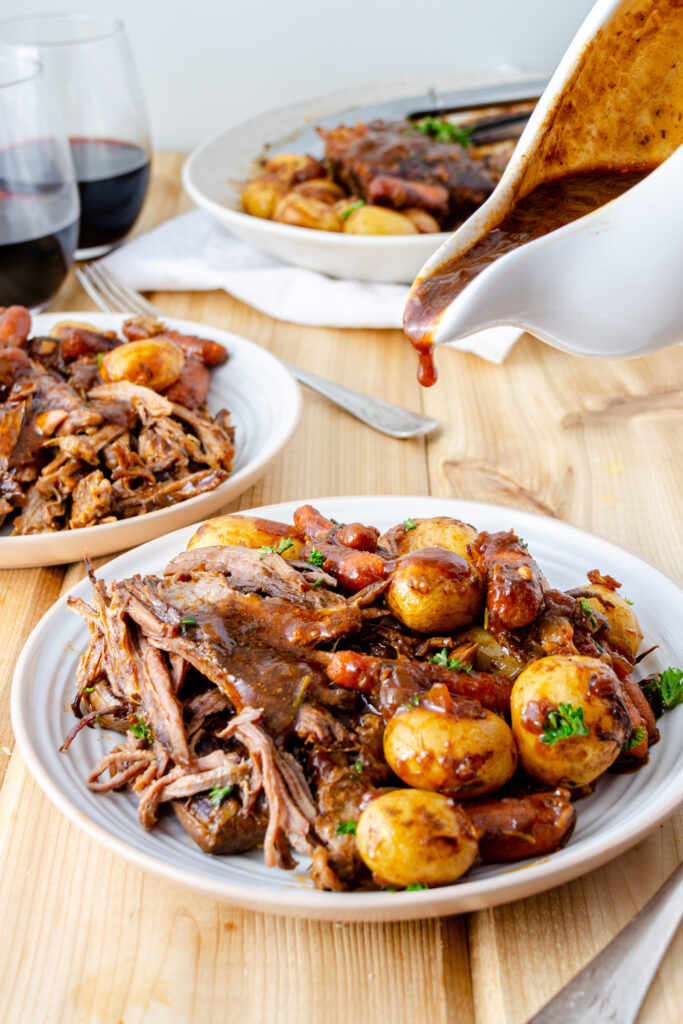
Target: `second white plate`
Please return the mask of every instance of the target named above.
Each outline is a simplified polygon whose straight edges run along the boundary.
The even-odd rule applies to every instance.
[[[235,429],[235,454],[233,471],[228,479],[213,490],[169,507],[112,523],[58,532],[11,536],[11,524],[5,524],[0,532],[0,568],[44,566],[80,560],[86,553],[94,557],[126,549],[212,515],[256,481],[279,454],[292,436],[300,420],[302,399],[299,386],[287,369],[272,355],[254,343],[231,333],[201,324],[164,317],[164,321],[170,328],[218,341],[226,347],[230,356],[225,363],[212,369],[208,401],[210,411],[215,413],[222,408],[229,409]],[[75,313],[44,314],[34,317],[32,334],[47,335],[53,325],[62,320],[85,320],[104,330],[119,330],[125,318],[119,314]]]

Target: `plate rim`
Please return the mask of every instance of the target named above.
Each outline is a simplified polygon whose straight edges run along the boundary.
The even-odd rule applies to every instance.
[[[100,843],[132,863],[167,880],[210,897],[254,910],[317,920],[361,920],[388,921],[436,917],[492,907],[542,892],[582,875],[611,860],[641,840],[683,804],[683,773],[678,787],[640,817],[636,825],[624,826],[612,837],[595,836],[588,851],[563,852],[565,858],[553,867],[552,854],[502,871],[496,876],[413,893],[354,892],[334,893],[304,888],[267,888],[211,878],[198,871],[169,864],[131,846],[96,823],[75,806],[43,767],[30,739],[21,708],[22,676],[44,629],[65,610],[68,597],[87,582],[81,579],[65,592],[41,618],[27,638],[15,666],[11,687],[11,719],[17,745],[26,765],[41,789],[66,817]],[[243,510],[239,514],[284,514],[277,509],[293,508],[305,501],[315,505],[381,501],[450,505],[464,516],[483,508],[497,514],[557,524],[562,531],[589,537],[619,555],[624,555],[659,575],[683,595],[678,582],[654,564],[604,536],[554,517],[509,506],[431,495],[364,494],[322,497],[280,502]],[[133,548],[110,560],[102,569],[116,569],[117,563],[134,552],[182,534],[190,535],[191,525]],[[535,877],[522,869],[540,868]]]
[[[286,387],[289,393],[286,397],[291,403],[291,414],[289,420],[274,442],[271,438],[264,450],[249,462],[230,474],[228,478],[212,490],[166,507],[114,522],[75,529],[24,535],[0,536],[0,566],[3,566],[3,554],[7,557],[39,544],[47,547],[50,540],[67,536],[76,543],[89,537],[103,538],[113,534],[124,524],[143,523],[159,523],[159,536],[163,534],[163,523],[179,508],[192,509],[209,495],[217,495],[229,490],[225,497],[226,503],[240,494],[259,478],[290,441],[299,425],[303,407],[303,399],[301,387],[287,366],[274,354],[251,340],[232,331],[211,325],[161,314],[163,321],[174,329],[185,330],[191,328],[197,333],[204,331],[220,336],[211,340],[225,339],[226,345],[236,341],[238,349],[256,354],[277,373],[280,379],[279,388]],[[31,318],[33,323],[41,318],[78,319],[94,318],[95,325],[100,318],[126,320],[127,314],[109,313],[97,311],[46,311]],[[45,564],[32,558],[20,567],[33,567]],[[113,539],[109,552],[121,551],[117,539]],[[236,483],[240,490],[232,491]],[[229,358],[223,365],[229,367]]]

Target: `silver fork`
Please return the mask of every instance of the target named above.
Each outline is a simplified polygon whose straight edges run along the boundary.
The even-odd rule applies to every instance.
[[[371,427],[394,438],[405,439],[425,435],[439,426],[439,420],[416,413],[343,386],[281,360],[296,379],[311,389],[321,394],[340,407]],[[164,314],[107,268],[98,262],[75,269],[76,276],[86,292],[103,311],[158,316]]]

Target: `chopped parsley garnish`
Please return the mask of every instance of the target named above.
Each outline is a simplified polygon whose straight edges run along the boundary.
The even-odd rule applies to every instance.
[[[520,547],[524,549],[528,549],[528,544],[523,538],[519,537],[518,536],[517,541]]]
[[[91,693],[95,690],[95,686],[93,685],[91,686],[85,687],[83,692],[87,694]]]
[[[583,597],[580,600],[580,604],[583,611],[589,619],[591,625],[595,628],[597,627],[597,621],[593,612],[593,610],[587,598]]]
[[[307,561],[319,568],[323,567],[324,560],[324,556],[317,548],[312,548],[308,556],[307,557]]]
[[[362,760],[356,760],[352,767],[353,773],[356,775],[360,775],[363,773],[364,767]]]
[[[583,708],[574,709],[571,703],[564,704],[560,703],[557,711],[549,712],[544,725],[544,731],[541,737],[541,742],[552,746],[560,740],[576,736],[584,736],[589,735],[589,730],[585,724]]]
[[[293,546],[293,541],[288,538],[280,541],[277,547],[271,546],[263,546],[259,548],[260,559],[262,560],[267,554],[275,554],[282,555],[287,550]]]
[[[362,199],[358,199],[352,203],[341,212],[341,220],[346,221],[351,214],[355,210],[365,205],[365,201]]]
[[[417,130],[441,142],[456,143],[467,149],[472,144],[472,137],[473,127],[459,126],[440,118],[427,117],[412,126]]]
[[[604,648],[597,640],[593,640],[593,642],[595,646],[601,654],[605,653],[605,649]]]
[[[430,663],[451,669],[457,670],[469,674],[472,672],[472,666],[464,663],[457,657],[449,657],[447,650],[444,648],[432,656],[429,660]]]
[[[341,835],[355,835],[357,828],[357,822],[350,820],[344,821],[340,820],[337,824],[336,829],[336,834]]]
[[[209,799],[212,805],[216,807],[220,807],[224,801],[234,788],[232,784],[221,787],[215,786],[209,790]]]
[[[414,530],[418,527],[415,522],[412,518],[409,517],[403,521],[403,525],[406,529],[410,531]]]
[[[646,730],[644,726],[639,726],[632,734],[629,740],[622,746],[622,751],[627,752],[637,747],[646,738]]]
[[[417,891],[429,889],[427,885],[423,883],[413,883],[405,887],[405,892],[413,891]]]
[[[683,702],[683,670],[674,667],[670,667],[659,674],[659,683],[663,702],[666,709],[670,710],[679,704]]]
[[[311,588],[316,588],[321,585],[323,581],[321,577],[310,584]]]
[[[141,739],[150,744],[153,740],[153,734],[150,726],[137,714],[134,716],[137,724],[129,726],[130,731],[136,738]]]
[[[628,598],[624,598],[625,602],[626,603],[631,606],[634,604],[633,600],[632,600]]]
[[[97,365],[98,371],[102,365],[102,364],[104,357],[104,353],[101,352],[97,354]]]
[[[190,615],[184,617],[181,621],[181,630],[182,634],[186,636],[191,633],[192,630],[199,625],[199,624],[195,617]]]

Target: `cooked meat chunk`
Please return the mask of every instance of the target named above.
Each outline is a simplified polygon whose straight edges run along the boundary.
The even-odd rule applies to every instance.
[[[457,144],[440,142],[418,131],[407,121],[392,122],[374,121],[367,124],[317,130],[325,142],[325,155],[331,165],[335,178],[347,187],[351,194],[360,196],[367,202],[385,204],[396,208],[415,207],[427,210],[444,226],[452,226],[454,220],[463,219],[485,200],[494,188],[499,176],[491,172],[482,162],[470,159],[466,150]]]
[[[72,494],[72,504],[69,525],[71,529],[82,528],[104,519],[109,515],[111,509],[112,489],[111,484],[98,469],[84,477],[76,486]]]

